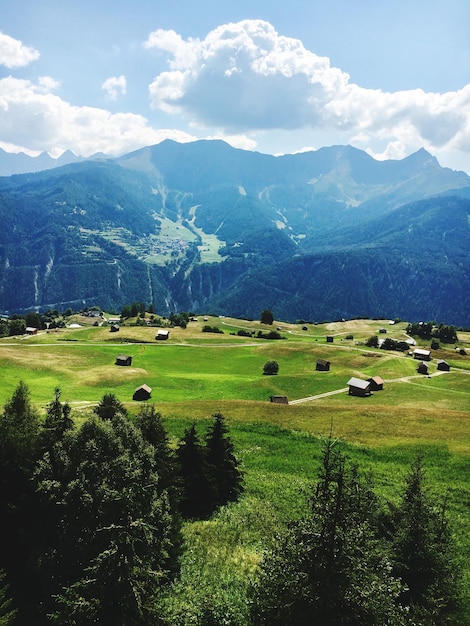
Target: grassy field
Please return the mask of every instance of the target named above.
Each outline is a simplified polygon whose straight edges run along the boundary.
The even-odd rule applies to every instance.
[[[246,491],[241,501],[220,511],[211,521],[190,524],[185,529],[193,560],[186,562],[179,592],[184,599],[196,575],[202,589],[223,595],[241,589],[239,598],[267,541],[284,521],[300,515],[304,509],[308,490],[315,476],[320,438],[331,431],[344,441],[346,453],[366,471],[372,470],[378,494],[395,501],[407,472],[417,454],[422,454],[431,489],[438,499],[446,495],[454,532],[465,571],[466,588],[470,588],[470,334],[460,333],[457,347],[467,349],[468,356],[461,355],[453,344],[433,351],[429,367],[430,377],[416,374],[417,361],[407,354],[366,348],[365,341],[385,326],[387,337],[405,340],[406,323],[389,325],[387,320],[356,320],[319,325],[275,323],[272,328],[256,322],[210,317],[189,323],[187,329],[171,328],[168,341],[155,341],[156,327],[124,325],[118,333],[111,333],[108,326],[94,327],[88,318],[74,318],[82,327],[40,333],[36,336],[0,339],[1,405],[10,397],[20,379],[26,382],[36,405],[43,410],[59,385],[78,422],[105,393],[113,392],[134,415],[140,406],[131,400],[134,389],[144,383],[152,387],[152,398],[175,445],[187,426],[195,421],[202,436],[216,410],[224,413],[245,472]],[[349,377],[367,378],[377,375],[385,380],[384,389],[364,398],[349,396],[346,390]],[[235,335],[239,329],[267,331],[279,327],[284,339],[273,341]],[[270,359],[280,363],[277,376],[263,376],[263,364]],[[270,403],[270,395],[287,395],[289,402],[313,398],[296,404],[280,405]],[[316,372],[315,367],[318,357],[331,361],[330,372]],[[118,354],[132,355],[132,367],[115,366]],[[451,366],[450,372],[438,374],[436,362],[444,358]],[[205,324],[219,327],[224,334],[201,332]],[[334,335],[333,343],[326,342],[326,335]],[[470,617],[470,592],[467,599]]]

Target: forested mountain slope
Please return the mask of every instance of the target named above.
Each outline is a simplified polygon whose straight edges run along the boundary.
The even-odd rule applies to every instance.
[[[114,159],[84,161],[41,172],[0,178],[0,310],[8,312],[53,306],[59,308],[96,305],[117,309],[130,301],[152,302],[161,313],[180,310],[209,311],[240,316],[258,316],[261,309],[269,305],[279,318],[316,320],[359,315],[435,319],[462,325],[470,323],[470,176],[441,167],[424,149],[400,161],[378,161],[350,146],[336,146],[307,153],[277,157],[235,149],[220,141],[200,141],[184,145],[167,141]]]

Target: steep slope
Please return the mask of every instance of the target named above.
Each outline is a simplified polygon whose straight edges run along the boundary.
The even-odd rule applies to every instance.
[[[214,309],[222,313],[255,316],[260,307],[270,306],[286,319],[342,317],[367,314],[405,315],[404,308],[419,295],[420,317],[446,313],[459,323],[467,323],[468,237],[468,203],[470,179],[465,173],[441,168],[435,158],[422,150],[404,160],[379,162],[351,146],[335,146],[308,153],[277,157],[235,149],[220,141],[201,141],[185,144],[166,141],[113,160],[105,159],[71,164],[42,172],[0,178],[0,311],[98,304],[115,309],[130,301],[152,302],[158,311]],[[441,289],[428,288],[430,272]]]

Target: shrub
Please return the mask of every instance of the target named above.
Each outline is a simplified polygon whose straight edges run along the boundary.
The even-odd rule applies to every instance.
[[[273,360],[266,362],[263,368],[263,374],[266,375],[275,375],[278,373],[279,369],[279,365],[277,361]]]
[[[216,326],[205,325],[202,329],[202,332],[207,332],[223,334],[223,330],[219,328]]]

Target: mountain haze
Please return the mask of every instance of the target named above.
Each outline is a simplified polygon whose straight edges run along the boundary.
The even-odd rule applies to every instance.
[[[235,149],[221,141],[199,141],[182,145],[169,140],[114,159],[87,160],[43,171],[0,178],[0,310],[9,312],[52,307],[61,309],[95,305],[116,309],[132,301],[152,302],[159,313],[182,310],[255,317],[268,306],[280,320],[308,319],[313,321],[360,316],[439,320],[458,325],[470,325],[470,176],[440,166],[436,159],[423,149],[401,161],[378,161],[351,146],[335,146],[312,152],[277,157]]]

